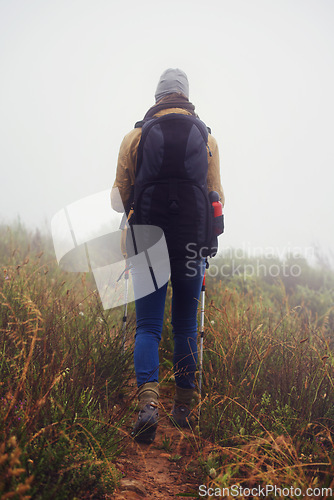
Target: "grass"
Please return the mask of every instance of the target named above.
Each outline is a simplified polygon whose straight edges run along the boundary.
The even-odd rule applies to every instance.
[[[56,264],[50,240],[37,231],[33,233],[18,225],[0,227],[0,252],[1,264],[0,289],[0,498],[62,499],[67,498],[104,498],[114,490],[120,476],[114,464],[123,446],[124,431],[133,410],[130,379],[133,375],[131,336],[134,332],[133,308],[130,304],[129,349],[122,351],[122,308],[104,311],[89,274],[63,273]],[[289,265],[300,266],[301,273],[294,277],[283,275],[271,276],[268,270],[273,264],[284,270],[283,263],[277,260],[223,257],[213,260],[215,265],[228,271],[223,278],[207,273],[203,381],[199,423],[194,450],[206,485],[221,488],[239,484],[244,486],[274,484],[289,487],[333,487],[334,363],[333,355],[334,301],[334,273],[325,266],[311,268],[303,258],[290,258]],[[172,383],[172,327],[167,314],[160,351],[163,376]],[[262,271],[255,276],[243,271],[253,265]],[[166,436],[161,446],[170,452],[172,442]],[[171,308],[171,291],[169,287],[167,297],[167,311]],[[174,455],[172,459],[178,461],[182,457]]]
[[[202,400],[200,427],[202,437],[209,440],[214,446],[215,467],[210,466],[210,457],[205,459],[203,472],[207,474],[208,482],[211,486],[228,487],[238,483],[247,486],[255,484],[273,484],[305,488],[317,485],[334,486],[333,453],[334,405],[334,361],[331,347],[332,339],[333,309],[327,297],[333,298],[333,272],[326,271],[327,286],[323,286],[323,280],[317,279],[316,288],[311,279],[308,285],[306,297],[301,294],[301,286],[297,280],[287,287],[281,277],[270,281],[261,277],[231,280],[207,279],[207,290],[206,328],[203,377],[204,387]],[[305,304],[311,294],[317,295],[321,310],[320,314]],[[214,480],[208,474],[208,469],[214,469]],[[328,308],[324,312],[324,302]],[[300,280],[305,279],[301,273]]]
[[[165,435],[163,439],[162,440],[161,448],[167,452],[170,452],[171,450],[171,438],[166,435]]]
[[[23,229],[12,230],[1,228],[2,273],[0,281],[0,348],[1,352],[0,371],[0,453],[0,498],[23,498],[29,486],[28,497],[61,499],[79,496],[83,498],[105,498],[105,491],[112,491],[119,477],[113,463],[122,446],[121,425],[127,417],[127,411],[122,403],[131,373],[128,353],[123,354],[119,332],[121,323],[121,312],[111,314],[103,310],[85,275],[78,276],[61,273],[52,254],[33,248],[34,235],[22,235]],[[22,247],[15,247],[16,239]]]

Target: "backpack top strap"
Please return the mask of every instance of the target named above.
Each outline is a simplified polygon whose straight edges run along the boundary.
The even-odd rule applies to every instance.
[[[149,119],[144,119],[136,122],[134,126],[134,128],[142,128],[144,124],[148,121],[152,119],[153,118],[147,118]],[[207,126],[206,126],[208,133],[211,134],[211,128]],[[157,119],[162,117],[157,117],[153,119]],[[183,116],[187,116],[189,115],[185,115]],[[165,116],[167,115],[162,115]]]

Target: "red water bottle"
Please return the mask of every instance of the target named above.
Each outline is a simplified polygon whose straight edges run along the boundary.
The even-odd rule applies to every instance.
[[[212,206],[213,218],[213,231],[215,236],[217,236],[223,233],[224,229],[223,212],[223,207],[218,193],[214,191],[213,191],[209,193],[209,198]]]

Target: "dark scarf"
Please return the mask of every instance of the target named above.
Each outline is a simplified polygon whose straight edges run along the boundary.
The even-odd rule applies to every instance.
[[[181,108],[189,111],[192,115],[197,116],[195,112],[195,107],[186,97],[181,94],[174,93],[169,95],[168,95],[162,99],[156,104],[149,109],[145,115],[144,120],[153,117],[155,114],[164,109],[175,108]]]

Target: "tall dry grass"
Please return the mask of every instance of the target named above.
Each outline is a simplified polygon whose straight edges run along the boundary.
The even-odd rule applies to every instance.
[[[43,237],[30,233],[23,228],[2,228],[0,239],[1,262],[0,293],[0,452],[0,498],[47,498],[62,499],[77,496],[81,498],[104,498],[105,491],[112,491],[119,477],[113,463],[122,446],[122,434],[119,429],[128,414],[122,403],[130,376],[129,355],[122,352],[120,335],[121,323],[121,312],[104,312],[87,276],[62,273],[58,268],[47,240],[43,252]]]
[[[106,492],[112,492],[119,476],[114,463],[123,445],[124,427],[130,429],[128,420],[133,410],[130,379],[133,375],[132,346],[123,354],[121,337],[122,310],[103,311],[89,275],[62,273],[57,267],[49,239],[37,232],[31,233],[19,226],[0,227],[0,256],[1,260],[0,293],[0,495],[4,498],[62,499],[67,498],[105,498]],[[203,480],[208,486],[223,487],[274,484],[281,487],[333,487],[333,447],[334,395],[333,328],[334,278],[331,270],[311,268],[304,259],[297,260],[303,271],[296,279],[264,275],[243,277],[241,267],[253,262],[244,258],[238,275],[207,277],[204,349],[203,390],[198,430],[194,430],[194,457],[202,468]],[[167,313],[160,353],[163,377],[172,379],[172,327]],[[134,334],[133,304],[130,308],[129,338]],[[171,289],[168,290],[166,308],[170,311]],[[280,261],[263,259],[262,263],[269,266]]]
[[[204,387],[200,415],[201,436],[210,442],[203,447],[203,469],[207,474],[213,469],[215,478],[208,477],[208,485],[219,487],[230,487],[236,484],[246,486],[272,484],[288,487],[299,487],[304,491],[309,487],[326,486],[334,488],[333,448],[334,412],[334,362],[332,349],[333,335],[333,291],[332,286],[334,274],[327,270],[327,285],[312,289],[312,281],[305,297],[301,292],[301,284],[289,282],[288,288],[280,277],[270,281],[260,276],[247,279],[237,277],[233,280],[208,279],[204,363]],[[312,293],[317,295],[320,313],[305,305]],[[327,312],[322,306],[327,302]],[[299,280],[306,278],[300,275]]]

